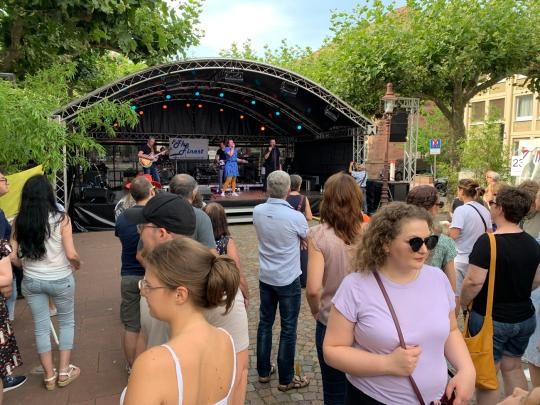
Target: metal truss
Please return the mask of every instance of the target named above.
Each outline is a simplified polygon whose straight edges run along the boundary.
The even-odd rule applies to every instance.
[[[63,162],[63,166],[61,170],[55,173],[55,177],[53,179],[53,187],[55,191],[57,201],[64,206],[67,212],[69,205],[69,199],[67,189],[68,189],[67,168],[67,148],[64,144],[62,148]],[[54,115],[50,118],[60,123],[62,122],[60,115]]]
[[[412,182],[416,173],[418,145],[419,122],[420,98],[414,98],[398,97],[396,101],[396,107],[408,111],[408,125],[407,140],[404,151],[404,181]]]
[[[361,132],[360,128],[351,128],[351,134],[353,141],[353,152],[352,161],[359,163],[365,163],[367,159],[367,145],[365,141],[367,137],[367,135]]]
[[[281,80],[292,86],[296,86],[322,99],[334,110],[338,111],[352,121],[366,133],[371,121],[356,111],[346,103],[331,93],[315,83],[307,79],[289,71],[258,62],[233,59],[196,59],[175,62],[150,68],[131,75],[99,89],[71,103],[54,113],[61,116],[62,121],[70,120],[81,111],[95,104],[107,99],[131,98],[133,95],[129,93],[142,84],[173,75],[200,70],[212,70],[219,69],[224,71],[224,79],[226,79],[225,73],[234,71],[258,73]]]

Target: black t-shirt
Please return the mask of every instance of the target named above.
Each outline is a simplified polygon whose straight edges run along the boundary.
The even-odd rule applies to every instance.
[[[137,248],[139,242],[140,236],[137,230],[137,226],[129,223],[128,222],[123,212],[116,220],[115,235],[119,238],[122,245],[121,262],[121,276],[144,276],[145,270],[136,258]]]
[[[279,169],[280,159],[280,152],[278,147],[274,147],[270,153],[267,159],[266,158],[264,162],[264,166],[266,169],[266,174],[269,174],[271,172]],[[263,153],[265,154],[269,151],[267,150]]]
[[[139,147],[139,151],[141,151],[146,155],[151,155],[149,154],[153,153],[153,149],[149,146],[147,145],[149,144],[145,144]]]
[[[492,314],[493,320],[508,323],[516,323],[521,322],[534,315],[535,311],[530,298],[533,282],[537,268],[540,262],[540,247],[536,240],[525,232],[495,235],[497,252],[493,310]],[[484,234],[477,240],[469,257],[469,263],[488,270],[489,274],[490,248],[488,235]],[[489,275],[488,274],[480,292],[474,300],[473,305],[474,311],[485,316]]]
[[[217,153],[219,157],[219,160],[224,161],[226,160],[227,156],[226,152],[224,150],[220,149],[218,149]]]

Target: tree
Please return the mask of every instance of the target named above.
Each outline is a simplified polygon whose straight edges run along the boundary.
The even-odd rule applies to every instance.
[[[374,0],[370,7],[357,7],[352,14],[334,13],[333,20],[334,37],[327,46],[298,63],[296,70],[319,82],[365,113],[372,113],[379,109],[385,83],[392,82],[401,95],[433,101],[448,121],[450,130],[447,144],[451,165],[455,169],[459,164],[459,141],[465,137],[464,108],[473,96],[512,74],[530,72],[540,52],[540,2],[529,0],[408,0],[406,8],[396,10],[384,6],[381,1]]]
[[[0,69],[5,72],[14,72],[20,79],[27,73],[34,73],[55,63],[60,57],[77,60],[91,53],[97,56],[112,50],[124,55],[135,62],[143,61],[153,64],[177,54],[183,54],[187,48],[198,43],[200,34],[196,27],[201,9],[201,0],[188,0],[171,2],[164,0],[109,0],[105,1],[85,0],[5,0],[0,8]]]
[[[94,139],[88,136],[90,130],[102,130],[114,137],[113,123],[117,122],[119,126],[135,126],[138,121],[137,115],[130,108],[129,103],[117,103],[105,101],[95,104],[77,116],[70,128],[50,117],[53,111],[66,103],[69,98],[68,90],[75,71],[75,63],[54,65],[48,69],[39,71],[36,75],[28,76],[18,87],[7,81],[0,81],[0,160],[7,171],[16,171],[22,169],[31,161],[42,164],[47,172],[53,173],[63,167],[63,146],[67,147],[68,164],[87,165],[84,152],[93,151],[101,155],[104,150]]]
[[[502,142],[502,138],[500,130],[500,124],[492,117],[488,117],[484,123],[471,129],[466,139],[461,140],[458,145],[461,151],[461,161],[462,167],[473,171],[475,179],[482,179],[486,170],[493,170],[500,174],[505,181],[509,179],[509,171],[510,151],[509,147]]]

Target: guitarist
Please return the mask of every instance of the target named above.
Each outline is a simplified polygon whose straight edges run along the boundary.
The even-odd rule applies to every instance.
[[[138,154],[138,159],[142,158],[147,159],[154,160],[155,138],[151,136],[148,139],[147,143],[139,147]],[[143,167],[144,174],[151,174],[154,181],[160,183],[160,177],[157,168],[156,162],[154,161],[151,166],[147,168]]]

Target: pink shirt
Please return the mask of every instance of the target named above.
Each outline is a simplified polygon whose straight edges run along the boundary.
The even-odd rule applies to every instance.
[[[311,228],[309,232],[309,236],[316,250],[320,251],[324,258],[324,270],[322,283],[323,287],[320,300],[320,307],[318,320],[325,325],[327,324],[329,312],[332,304],[331,300],[341,283],[344,277],[349,274],[351,270],[350,265],[353,248],[345,244],[345,242],[336,235],[332,227],[327,224],[321,224]]]
[[[407,345],[418,345],[423,349],[413,375],[426,403],[440,399],[447,384],[447,366],[444,353],[444,346],[450,331],[449,313],[455,308],[455,297],[445,274],[436,268],[424,264],[417,279],[405,285],[395,283],[381,275],[382,280],[395,310]],[[354,338],[353,347],[374,353],[389,354],[400,344],[397,331],[382,293],[372,273],[352,273],[345,278],[332,300],[336,308],[345,318],[354,323]],[[418,402],[408,378],[390,375],[360,378],[347,374],[348,381],[367,395],[382,403],[411,405]]]

